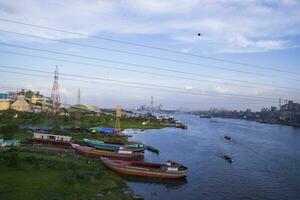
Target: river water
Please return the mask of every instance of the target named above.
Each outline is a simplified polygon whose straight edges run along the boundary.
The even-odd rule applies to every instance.
[[[262,124],[250,121],[231,119],[218,119],[220,118],[205,119],[190,115],[175,115],[175,118],[181,120],[189,126],[187,130],[172,128],[166,128],[159,130],[151,130],[131,135],[133,135],[132,139],[142,141],[147,144],[151,145],[160,149],[159,155],[149,152],[145,152],[145,160],[152,162],[161,162],[165,163],[168,160],[173,160],[187,166],[189,170],[187,178],[179,181],[163,181],[151,180],[140,178],[125,178],[129,187],[137,193],[146,199],[154,199],[215,200],[221,199],[224,200],[247,199],[264,200],[268,199],[285,200],[300,199],[300,129],[286,126],[278,125]],[[225,154],[231,155],[234,161],[231,165],[221,157]],[[232,141],[224,140],[224,134],[232,136]]]

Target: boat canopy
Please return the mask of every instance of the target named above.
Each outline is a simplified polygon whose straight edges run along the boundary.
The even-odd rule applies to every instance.
[[[114,128],[109,127],[105,126],[101,126],[97,127],[89,128],[90,131],[95,133],[99,133],[103,134],[108,135],[114,134],[116,131],[116,129]]]
[[[26,125],[20,125],[19,127],[20,129],[29,130],[35,132],[48,132],[52,131],[53,127],[51,126],[42,126]]]

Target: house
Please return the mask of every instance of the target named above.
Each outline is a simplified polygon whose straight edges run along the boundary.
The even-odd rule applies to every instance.
[[[16,98],[18,99],[11,105],[11,108],[17,111],[29,111],[30,106],[29,105],[25,99],[25,96],[24,95],[20,95]]]
[[[8,99],[8,94],[6,93],[0,93],[0,110],[7,110],[9,108],[10,104],[9,97]]]

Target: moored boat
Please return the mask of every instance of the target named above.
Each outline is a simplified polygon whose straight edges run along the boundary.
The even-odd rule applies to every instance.
[[[83,146],[81,146],[77,144],[71,144],[74,149],[75,149],[76,153],[82,156],[94,158],[99,158],[103,157],[116,159],[127,160],[137,160],[143,158],[144,155],[143,152],[134,152],[130,150],[123,150],[121,149],[116,151],[106,150],[100,150],[93,147]]]
[[[128,161],[114,160],[106,158],[101,158],[105,165],[111,169],[122,174],[137,176],[146,177],[151,177],[163,179],[176,179],[183,178],[186,176],[187,172],[187,167],[184,166],[180,164],[170,161],[167,162],[167,164],[162,164],[145,162],[141,161]]]
[[[145,146],[143,144],[137,143],[130,143],[114,142],[110,141],[106,142],[97,140],[93,140],[84,138],[84,140],[88,146],[93,147],[98,149],[109,150],[116,150],[125,149],[137,152],[139,151],[143,151],[145,150]]]
[[[40,133],[34,133],[32,138],[30,138],[28,139],[34,143],[32,144],[45,144],[57,146],[64,147],[70,147],[71,145],[72,137],[68,136],[60,135],[44,134]]]

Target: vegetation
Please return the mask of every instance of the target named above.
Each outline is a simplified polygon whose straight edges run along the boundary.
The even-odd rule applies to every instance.
[[[98,126],[107,126],[114,127],[116,119],[114,115],[110,114],[101,114],[101,115],[85,113],[81,113],[80,120],[75,112],[69,114],[71,115],[56,116],[48,113],[40,113],[20,112],[12,110],[5,111],[0,111],[0,124],[8,124],[12,123],[17,126],[24,124],[39,125],[56,125],[58,122],[60,126],[68,126],[75,127],[77,126],[81,128],[86,128]],[[150,119],[146,125],[141,124],[146,120],[142,118],[128,118],[124,117],[120,119],[121,123],[121,128],[123,129],[127,128],[144,129],[151,129],[162,128],[165,126],[155,119]]]
[[[0,153],[0,175],[1,179],[0,184],[0,199],[12,200],[17,199],[29,200],[34,199],[39,199],[43,200],[50,199],[132,199],[132,193],[127,188],[123,180],[116,174],[106,169],[100,161],[84,158],[78,158],[74,159],[74,156],[62,154],[60,155],[49,153],[40,153],[23,150],[12,149]]]
[[[18,126],[11,124],[7,124],[9,125],[5,125],[1,126],[0,131],[0,132],[2,135],[2,139],[8,140],[10,139],[14,139],[15,135],[18,130]]]
[[[99,126],[105,126],[114,127],[116,119],[114,115],[110,114],[92,115],[94,114],[81,113],[80,120],[79,120],[76,112],[70,114],[70,116],[62,116],[49,114],[45,113],[39,113],[19,112],[12,110],[5,111],[0,111],[0,138],[9,139],[15,138],[21,140],[21,143],[27,143],[26,138],[31,137],[31,134],[25,131],[18,129],[18,126],[26,124],[31,125],[49,125],[53,127],[53,134],[60,134],[69,135],[73,137],[76,142],[81,143],[83,138],[106,140],[127,141],[127,137],[115,135],[111,136],[106,136],[99,134],[91,134],[84,131],[67,131],[61,132],[60,127],[68,127],[87,128]],[[120,119],[121,123],[121,128],[124,129],[130,128],[135,129],[156,129],[165,127],[158,120],[154,119],[148,120],[146,125],[143,125],[144,119],[142,118],[128,118],[124,117]]]

